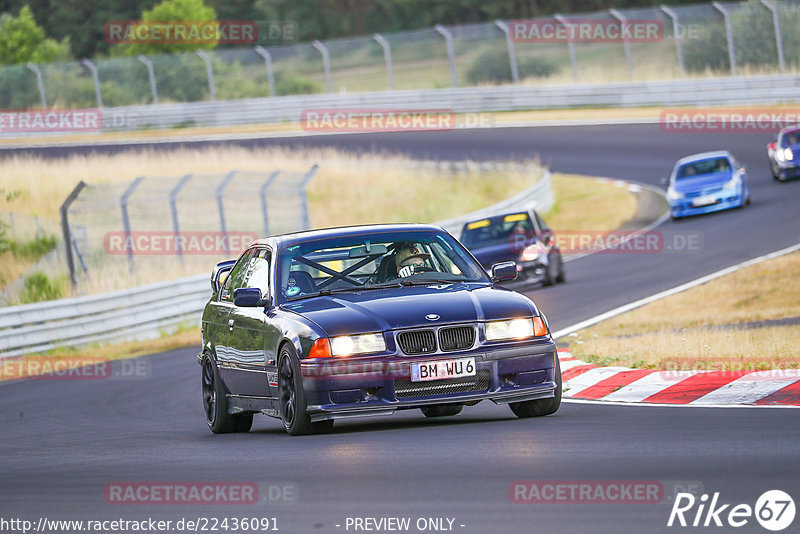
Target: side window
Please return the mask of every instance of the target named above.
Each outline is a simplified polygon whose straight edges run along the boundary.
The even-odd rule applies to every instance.
[[[233,297],[233,291],[238,288],[243,287],[242,283],[248,267],[256,251],[255,248],[246,252],[239,260],[227,277],[223,286],[220,296],[221,300],[231,301]]]
[[[257,249],[252,257],[251,257],[245,273],[242,287],[260,288],[262,296],[269,295],[269,276],[271,255],[269,250],[265,249]]]

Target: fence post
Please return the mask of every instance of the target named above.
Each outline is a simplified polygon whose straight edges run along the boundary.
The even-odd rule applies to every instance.
[[[322,57],[324,73],[326,81],[327,89],[329,94],[334,92],[332,78],[329,52],[326,46],[319,40],[312,41],[312,46],[319,51]]]
[[[131,230],[127,203],[129,198],[144,179],[144,177],[140,176],[135,179],[122,195],[120,199],[123,227],[126,239],[126,247],[131,241]],[[135,269],[133,254],[133,248],[132,246],[128,248],[129,271],[132,275]]]
[[[28,62],[26,67],[30,70],[36,75],[38,88],[40,95],[40,100],[42,108],[48,108],[46,99],[45,92],[41,70],[34,63]]]
[[[725,26],[729,59],[731,68],[731,75],[735,76],[737,73],[732,27],[729,13],[725,7],[717,1],[712,2],[712,6],[722,14]]]
[[[92,76],[93,82],[98,108],[102,108],[103,106],[100,83],[97,69],[94,63],[88,59],[83,59],[79,62],[89,70]]]
[[[569,54],[573,76],[575,82],[579,81],[576,56],[573,39],[571,33],[572,24],[561,14],[555,14],[553,18],[567,29],[568,37],[567,41]]]
[[[197,50],[196,54],[201,58],[205,65],[207,75],[209,92],[211,101],[216,101],[216,95],[215,84],[214,79],[213,68],[210,57],[202,50]]]
[[[386,66],[389,89],[393,90],[395,89],[392,60],[391,49],[390,43],[381,35],[376,33],[372,36],[378,43],[382,47]]]
[[[512,80],[515,85],[519,83],[519,78],[518,65],[516,57],[514,43],[511,36],[508,24],[504,21],[500,20],[496,20],[495,25],[504,33],[508,52],[510,66],[511,70]]]
[[[682,46],[679,34],[680,30],[680,26],[677,13],[670,8],[662,5],[660,8],[672,21],[673,27],[673,37],[675,41],[676,51],[679,66],[679,70],[681,77],[685,77],[686,75],[685,65],[683,55]]]
[[[184,265],[184,259],[182,253],[182,248],[180,242],[180,232],[179,221],[176,202],[177,196],[192,176],[192,174],[187,174],[181,178],[177,185],[170,191],[169,199],[173,225],[173,229],[175,238],[175,246],[181,265]]]
[[[780,72],[785,74],[785,63],[780,24],[779,15],[777,6],[769,0],[761,0],[761,2],[765,7],[771,11],[773,22],[779,64]]]
[[[434,28],[436,32],[444,37],[449,60],[452,87],[457,88],[458,86],[458,78],[457,73],[454,47],[452,33],[439,23]]]
[[[263,219],[265,236],[269,236],[269,225],[267,201],[266,195],[268,189],[272,183],[280,173],[280,170],[272,172],[267,180],[262,185],[259,192],[261,201]]]
[[[315,164],[306,174],[299,184],[298,193],[300,200],[300,230],[308,230],[311,228],[310,215],[308,205],[308,201],[306,188],[313,178],[319,168],[319,164]]]
[[[72,238],[68,218],[68,211],[70,206],[79,195],[86,185],[84,181],[80,181],[61,206],[60,209],[62,233],[63,236],[71,288],[74,292],[77,282],[75,272],[74,258],[72,251]]]
[[[230,251],[227,236],[227,228],[224,210],[224,200],[223,202],[224,191],[230,183],[238,171],[234,170],[227,174],[216,190],[216,195],[220,220],[220,225],[225,253],[229,255]]]
[[[267,74],[270,91],[270,96],[275,98],[276,94],[275,83],[271,55],[268,50],[267,50],[260,45],[255,46],[255,52],[263,58],[265,62],[265,66]]]
[[[143,55],[139,55],[137,59],[145,65],[147,69],[152,98],[154,104],[158,104],[159,100],[156,81],[152,61],[147,57]]]
[[[623,37],[623,46],[626,60],[627,68],[629,72],[629,76],[632,81],[634,78],[634,73],[631,48],[629,39],[625,33],[623,27],[625,24],[627,19],[621,12],[613,8],[608,11],[620,24],[621,34]]]

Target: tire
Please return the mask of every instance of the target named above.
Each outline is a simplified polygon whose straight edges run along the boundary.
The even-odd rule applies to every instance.
[[[249,432],[252,426],[253,418],[253,413],[232,414],[228,413],[228,404],[225,389],[220,378],[216,363],[210,356],[206,355],[203,361],[201,383],[204,410],[208,427],[214,434],[235,433]]]
[[[548,260],[547,266],[545,268],[545,272],[544,277],[542,280],[542,286],[552,286],[557,279],[557,275],[553,271],[554,262],[551,256]]]
[[[458,415],[463,409],[463,404],[444,404],[442,405],[434,405],[421,407],[421,411],[425,417],[430,418],[452,416]]]
[[[293,347],[288,344],[284,344],[280,351],[280,356],[278,366],[278,390],[281,420],[287,433],[294,436],[298,435],[319,434],[330,432],[333,428],[334,420],[328,420],[312,423],[310,417],[306,411],[307,405],[301,377],[299,360]]]
[[[558,283],[562,283],[566,282],[566,278],[564,268],[563,262],[563,258],[560,253],[558,254],[559,272],[555,280]]]
[[[556,356],[556,366],[554,371],[556,380],[556,388],[554,398],[540,399],[515,403],[510,403],[510,407],[513,413],[519,418],[537,417],[550,415],[556,412],[559,408],[561,403],[562,387],[560,364]]]

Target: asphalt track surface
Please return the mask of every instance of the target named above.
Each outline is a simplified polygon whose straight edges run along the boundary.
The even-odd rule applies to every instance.
[[[413,533],[418,517],[450,517],[456,532],[608,532],[729,531],[731,527],[667,528],[673,489],[687,486],[720,493],[719,502],[754,505],[759,495],[769,489],[784,489],[800,504],[800,411],[794,409],[646,407],[567,403],[551,418],[516,420],[507,407],[484,402],[449,420],[425,420],[416,409],[386,417],[340,422],[332,435],[292,438],[284,434],[279,422],[261,417],[247,435],[211,436],[203,420],[194,349],[144,357],[147,377],[135,379],[83,380],[37,380],[0,385],[0,518],[165,518],[276,516],[281,532],[345,532],[347,517],[411,517]],[[744,209],[663,224],[656,229],[668,235],[699,235],[698,250],[667,250],[646,254],[595,254],[567,263],[567,284],[529,292],[557,329],[747,259],[791,245],[800,240],[800,182],[777,184],[768,175],[765,152],[770,133],[679,134],[663,132],[658,125],[516,128],[468,131],[329,136],[235,142],[242,145],[335,146],[356,151],[388,151],[435,159],[523,159],[537,155],[555,171],[614,177],[656,186],[679,156],[727,147],[747,166],[753,203]],[[295,500],[238,506],[109,505],[104,499],[104,487],[111,482],[248,481],[289,485],[297,491]],[[661,503],[512,503],[508,489],[517,481],[659,481],[665,489]],[[86,150],[117,151],[124,146],[86,149],[54,149],[47,156]],[[740,531],[765,532],[752,517]],[[786,532],[797,532],[798,518]]]

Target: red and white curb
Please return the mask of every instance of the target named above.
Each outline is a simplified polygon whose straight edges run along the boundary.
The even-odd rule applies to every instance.
[[[643,369],[633,369],[622,367],[601,367],[576,359],[565,349],[559,349],[564,398],[629,403],[708,405],[800,406],[800,369],[757,371],[742,370],[736,371],[674,371]]]

